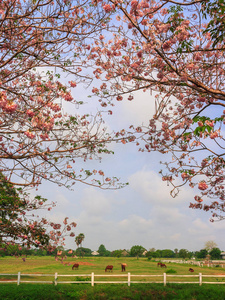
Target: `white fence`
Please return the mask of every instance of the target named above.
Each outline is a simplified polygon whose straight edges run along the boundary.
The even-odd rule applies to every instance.
[[[205,266],[210,267],[214,267],[218,266],[223,268],[225,267],[225,263],[223,259],[223,261],[218,261],[214,260],[210,261],[205,260],[205,261],[186,260],[165,259],[156,259],[156,261],[159,261],[165,263],[173,263],[184,264],[188,264],[195,265],[201,267]]]
[[[94,271],[90,274],[66,275],[61,275],[57,273],[53,274],[23,274],[19,271],[18,274],[0,274],[0,283],[17,283],[18,286],[21,283],[51,283],[55,285],[59,284],[76,283],[89,283],[93,286],[98,283],[105,284],[128,284],[129,287],[131,283],[163,283],[165,287],[167,283],[188,284],[199,284],[200,286],[204,283],[205,284],[225,284],[225,281],[204,281],[203,283],[203,278],[218,278],[225,278],[225,275],[203,275],[201,272],[197,275],[175,275],[163,273],[162,275],[134,275],[130,273],[125,274],[109,275],[103,274],[105,275],[94,274]],[[86,281],[59,281],[59,277],[90,277],[90,280]],[[104,281],[94,280],[99,277],[124,277],[128,279],[119,281]],[[142,278],[155,277],[162,277],[162,281],[140,281],[142,280],[135,281],[130,279],[136,277]],[[52,277],[52,280],[45,281],[43,280],[38,281],[36,280],[22,280],[23,275],[25,277]],[[199,280],[193,281],[172,281],[167,279],[172,277],[179,278],[196,278]],[[18,277],[14,280],[1,280],[1,276],[13,276]]]

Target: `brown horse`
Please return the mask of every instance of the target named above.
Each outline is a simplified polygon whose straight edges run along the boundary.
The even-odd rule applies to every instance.
[[[194,272],[194,269],[193,268],[189,268],[190,273],[191,272]]]
[[[79,264],[77,263],[76,263],[72,266],[72,270],[77,269],[79,268]]]
[[[159,261],[157,264],[158,267],[162,265],[161,261],[160,263]]]
[[[125,263],[121,263],[122,272],[127,270],[126,269],[127,264]]]
[[[162,267],[167,268],[166,264],[161,263],[161,269]]]
[[[107,265],[105,269],[105,272],[108,270],[112,272],[113,270],[113,266],[111,265]]]

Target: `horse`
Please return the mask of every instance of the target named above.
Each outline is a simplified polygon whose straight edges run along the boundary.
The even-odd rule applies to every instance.
[[[122,272],[127,270],[126,269],[127,264],[125,263],[121,263]]]
[[[157,263],[157,267],[161,267],[162,263]]]
[[[105,272],[108,270],[112,272],[113,270],[113,266],[111,265],[107,265],[105,269]]]
[[[79,268],[79,264],[77,263],[76,263],[72,266],[72,270],[77,269]]]
[[[167,268],[166,264],[161,263],[161,269],[162,267]]]
[[[189,268],[190,273],[191,272],[194,272],[194,269],[193,268]]]

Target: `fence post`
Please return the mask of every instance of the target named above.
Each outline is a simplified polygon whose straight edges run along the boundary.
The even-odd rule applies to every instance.
[[[21,284],[20,283],[21,272],[18,272],[18,274],[17,285]]]
[[[94,272],[92,272],[91,275],[91,286],[94,286]]]
[[[56,287],[57,283],[57,277],[58,273],[56,271],[55,276],[55,281],[54,282]]]
[[[199,284],[201,287],[202,283],[202,273],[199,273]]]
[[[130,273],[128,273],[128,286],[130,286],[130,280],[131,278]]]
[[[166,286],[166,273],[163,273],[164,279],[164,286]]]

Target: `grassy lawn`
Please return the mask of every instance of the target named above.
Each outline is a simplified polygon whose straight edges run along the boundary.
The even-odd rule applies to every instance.
[[[70,284],[54,286],[53,285],[33,284],[23,284],[19,286],[11,284],[2,284],[0,287],[0,299],[9,300],[21,300],[19,299],[28,300],[49,300],[53,299],[56,300],[60,299],[62,300],[67,299],[92,300],[90,299],[101,300],[125,300],[132,299],[148,300],[155,299],[160,300],[164,299],[179,300],[185,299],[186,300],[225,300],[225,286],[204,285],[200,287],[195,285],[169,285],[165,287],[161,284],[134,284],[130,287],[115,284],[113,285],[102,285],[100,284],[93,287],[89,285],[83,285],[79,284],[75,285]]]
[[[168,263],[166,269],[164,268],[158,267],[156,262],[149,261],[145,258],[125,258],[99,257],[69,258],[63,264],[59,262],[55,261],[54,257],[35,257],[29,256],[24,263],[21,258],[10,257],[0,258],[0,273],[16,274],[20,271],[23,275],[28,274],[50,274],[52,277],[38,277],[34,280],[54,280],[54,275],[56,272],[60,275],[66,274],[71,275],[75,275],[81,279],[83,278],[78,275],[91,274],[93,271],[95,275],[123,275],[129,272],[133,275],[162,275],[159,277],[131,277],[131,281],[136,281],[140,280],[145,281],[163,281],[163,273],[172,270],[172,273],[167,273],[167,282],[172,281],[194,281],[198,282],[198,278],[191,278],[171,277],[168,275],[197,275],[201,273],[204,275],[225,275],[225,269],[221,268],[213,268],[193,266],[186,264]],[[119,281],[117,280],[127,281],[127,277],[110,277],[96,277],[95,280],[106,281]],[[105,273],[105,268],[108,264],[114,266],[112,273]],[[225,281],[224,278],[217,279],[215,278],[203,278],[203,281]],[[126,272],[122,273],[120,263],[127,263],[127,268]],[[69,280],[75,280],[78,278],[72,277],[69,278],[65,277],[59,277],[58,281]],[[80,264],[79,269],[77,270],[72,270],[72,264],[76,262]],[[7,276],[0,276],[0,280],[10,279]],[[194,273],[189,273],[189,267],[194,268]],[[21,280],[27,279],[26,277],[22,276]],[[16,280],[16,275],[13,280]]]
[[[156,262],[149,261],[145,258],[110,258],[101,257],[79,258],[68,258],[64,264],[55,261],[54,257],[28,257],[24,263],[21,258],[7,257],[5,258],[0,258],[0,274],[16,274],[16,276],[0,276],[0,281],[10,280],[17,280],[17,273],[28,274],[50,274],[51,276],[33,278],[33,280],[48,280],[53,283],[55,271],[60,275],[77,275],[69,278],[65,277],[59,277],[57,281],[75,281],[86,280],[79,275],[93,273],[96,275],[109,275],[112,273],[105,273],[105,267],[109,264],[114,266],[112,275],[118,275],[125,274],[126,277],[96,277],[94,281],[127,281],[127,274],[129,271],[133,275],[161,275],[168,270],[172,270],[167,276],[167,285],[165,288],[162,283],[154,284],[145,283],[145,284],[131,283],[130,288],[127,284],[103,284],[97,283],[93,288],[90,283],[64,284],[61,283],[56,286],[54,284],[28,284],[22,282],[18,287],[16,283],[0,283],[0,299],[45,299],[79,299],[83,300],[96,299],[121,299],[125,300],[130,299],[205,299],[225,299],[225,285],[221,284],[217,285],[212,285],[204,284],[204,281],[216,281],[225,282],[223,277],[219,279],[213,278],[203,278],[203,285],[199,287],[198,278],[189,278],[169,277],[168,275],[197,275],[201,273],[205,275],[225,275],[225,269],[219,268],[198,267],[185,264],[167,263],[167,269],[158,267]],[[153,281],[163,281],[163,276],[157,277],[139,277],[131,277],[131,281],[136,281],[141,280],[142,282]],[[197,284],[170,284],[169,281],[195,281]],[[126,272],[122,273],[120,263],[127,263],[127,268]],[[72,263],[80,263],[79,270],[72,270]],[[27,276],[22,276],[20,280],[32,280]],[[189,274],[189,267],[194,268],[194,273]],[[90,281],[90,276],[85,278]]]

